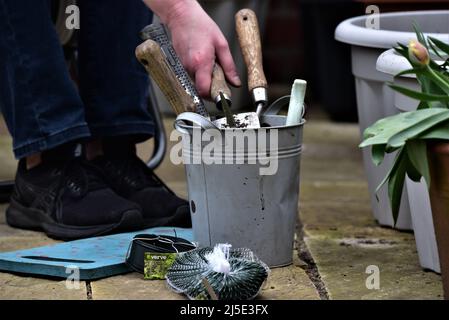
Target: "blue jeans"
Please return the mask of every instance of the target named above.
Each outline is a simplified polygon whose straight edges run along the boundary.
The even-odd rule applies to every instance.
[[[16,158],[21,158],[72,141],[90,137],[132,136],[141,141],[150,138],[154,133],[154,125],[147,107],[148,89],[148,77],[145,71],[134,56],[136,46],[141,43],[138,32],[152,20],[152,12],[139,0],[79,0],[80,16],[80,29],[78,33],[79,73],[79,89],[75,86],[68,72],[64,55],[51,19],[50,0],[0,0],[0,106],[9,130],[13,138],[13,147]]]

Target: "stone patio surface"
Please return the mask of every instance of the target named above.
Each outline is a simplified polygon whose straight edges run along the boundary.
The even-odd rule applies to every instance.
[[[437,274],[424,271],[420,268],[413,234],[380,227],[375,222],[370,211],[369,195],[362,165],[361,153],[357,146],[359,142],[359,130],[357,124],[336,124],[319,115],[312,113],[309,117],[305,130],[301,170],[300,221],[298,228],[294,262],[291,266],[272,270],[269,280],[259,298],[266,299],[442,299],[441,277]],[[0,299],[165,299],[185,299],[169,290],[164,281],[153,281],[143,280],[140,274],[134,273],[88,282],[82,282],[79,289],[67,290],[65,281],[44,279],[5,273],[0,273]],[[6,225],[4,214],[6,204],[0,207],[0,252],[22,249],[56,243],[41,233],[14,229]],[[156,173],[178,194],[187,197],[183,166],[173,166],[167,158]],[[11,152],[11,141],[2,123],[0,129],[0,179],[12,179],[16,165]],[[366,272],[369,266],[375,266],[379,269],[380,289],[367,289],[366,282],[369,276]],[[140,145],[139,152],[144,158],[149,156],[151,145]],[[172,128],[172,119],[166,119],[167,130]]]

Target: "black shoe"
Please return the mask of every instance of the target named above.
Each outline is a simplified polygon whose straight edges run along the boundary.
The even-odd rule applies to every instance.
[[[141,159],[137,157],[134,144],[123,144],[117,142],[110,145],[104,142],[104,147],[105,155],[92,160],[93,164],[101,168],[110,186],[116,193],[125,198],[140,205],[146,228],[161,226],[169,226],[187,228],[191,228],[191,223],[190,210],[188,202],[176,196],[176,194],[165,185]]]
[[[143,229],[143,221],[140,207],[134,203],[120,197],[105,183],[101,173],[97,168],[81,158],[64,153],[61,148],[44,154],[42,164],[28,171],[24,160],[20,160],[15,181],[15,186],[10,205],[5,213],[8,224],[14,227],[43,231],[50,237],[65,240],[71,240],[125,231]]]

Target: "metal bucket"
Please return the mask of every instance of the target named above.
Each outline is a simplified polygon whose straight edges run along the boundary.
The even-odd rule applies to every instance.
[[[265,127],[258,129],[233,129],[215,130],[221,138],[224,149],[232,144],[227,153],[220,154],[214,159],[222,159],[222,163],[206,164],[197,160],[195,164],[193,157],[205,150],[210,142],[195,140],[194,134],[205,133],[207,126],[200,122],[201,128],[187,124],[185,121],[198,122],[182,113],[175,122],[176,129],[183,135],[183,158],[186,168],[190,206],[193,226],[194,240],[201,246],[212,246],[218,243],[229,243],[236,247],[246,247],[254,251],[259,258],[272,268],[291,264],[293,259],[293,247],[298,211],[300,162],[304,121],[299,125],[285,126],[286,116],[277,115],[280,108],[270,108],[261,119]],[[249,131],[253,131],[256,137],[257,143],[247,143],[238,146],[233,139],[245,135],[253,139]],[[272,175],[266,175],[267,170],[271,166]],[[232,164],[225,164],[226,161],[234,160]],[[264,142],[267,148],[261,148]],[[277,170],[273,169],[277,161]]]

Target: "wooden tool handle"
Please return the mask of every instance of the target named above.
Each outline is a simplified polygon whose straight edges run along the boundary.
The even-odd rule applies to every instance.
[[[215,101],[220,100],[220,92],[222,92],[225,96],[226,97],[230,99],[231,97],[231,90],[227,84],[223,69],[222,68],[218,63],[216,63],[213,70],[211,89],[211,98]]]
[[[248,71],[248,84],[250,91],[260,87],[267,88],[267,81],[264,73],[262,61],[262,50],[259,27],[256,15],[251,9],[243,9],[238,12],[235,17],[237,34],[242,52]]]
[[[159,44],[152,40],[147,40],[136,48],[136,56],[139,61],[145,68],[148,73],[157,84],[175,112],[177,114],[187,111],[195,112],[195,105],[192,98],[184,89],[180,83],[174,72],[171,68]]]

